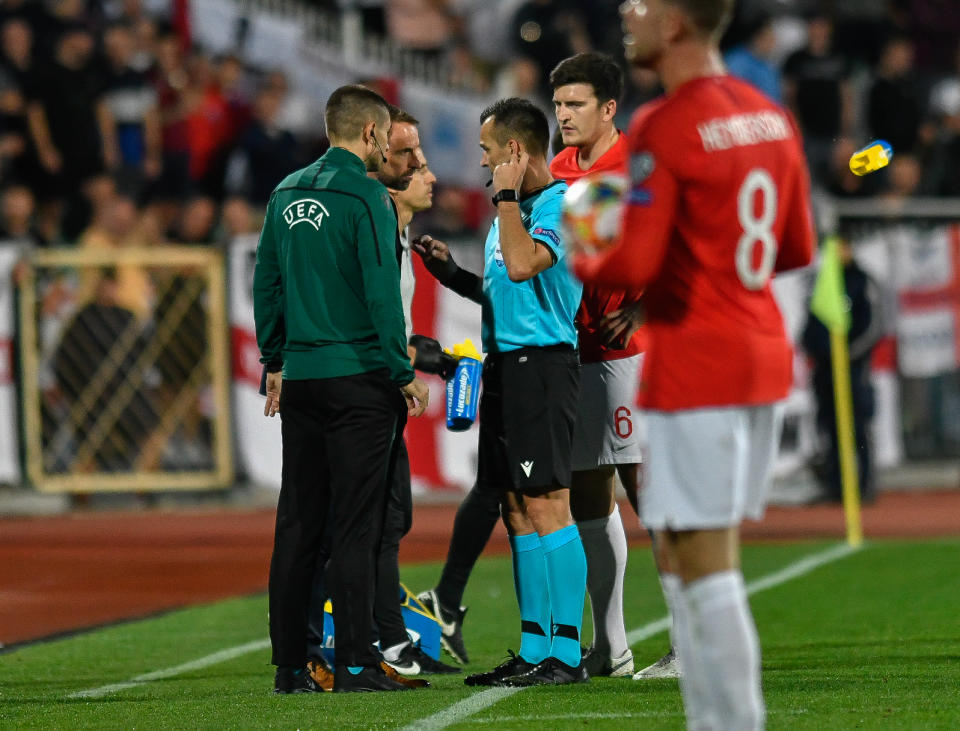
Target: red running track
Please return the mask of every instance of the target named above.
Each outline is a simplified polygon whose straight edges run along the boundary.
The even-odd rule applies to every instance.
[[[263,591],[266,587],[274,521],[273,510],[222,510],[218,511],[76,513],[58,517],[0,519],[0,644],[10,645],[180,607]],[[960,490],[884,493],[863,511],[864,532],[870,538],[960,536]],[[770,508],[763,522],[744,525],[744,541],[840,537],[844,535],[843,511],[836,505]],[[444,559],[456,506],[417,505],[412,529],[401,547],[402,563]],[[626,503],[621,506],[632,545],[649,542]],[[509,551],[505,533],[500,525],[486,551],[501,554]]]

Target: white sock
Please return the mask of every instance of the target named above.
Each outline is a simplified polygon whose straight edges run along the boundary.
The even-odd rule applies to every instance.
[[[705,674],[705,667],[696,655],[697,647],[694,628],[691,622],[691,614],[681,579],[675,574],[664,573],[659,576],[671,617],[671,641],[681,669],[680,686],[683,698],[688,730],[717,728],[714,718],[711,714],[711,698],[709,678]]]
[[[620,657],[628,650],[623,615],[623,589],[627,558],[627,542],[619,508],[616,504],[612,513],[605,518],[583,521],[577,523],[587,561],[587,589],[589,594],[593,619],[593,647],[604,653],[609,653],[611,657]]]
[[[720,727],[733,731],[762,729],[765,724],[765,708],[761,689],[759,640],[748,602],[742,574],[738,569],[708,575],[688,584],[684,591],[696,631],[696,661],[703,664],[705,673],[709,677],[712,705]]]
[[[406,641],[382,650],[383,659],[389,662],[396,662],[399,658],[401,651],[411,643]]]

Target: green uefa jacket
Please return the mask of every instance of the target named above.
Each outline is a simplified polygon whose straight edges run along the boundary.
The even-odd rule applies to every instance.
[[[364,164],[356,155],[342,148],[333,147],[313,164],[286,177],[274,191],[268,205],[258,246],[253,288],[256,331],[262,361],[272,373],[282,365],[284,379],[299,380],[348,376],[387,367],[391,380],[401,387],[415,378],[407,353],[396,246],[397,220],[385,186],[367,176]]]

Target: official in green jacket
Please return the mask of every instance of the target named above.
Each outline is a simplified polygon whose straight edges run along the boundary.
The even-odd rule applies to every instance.
[[[390,123],[387,102],[367,88],[353,85],[339,88],[329,98],[324,116],[331,148],[321,159],[284,179],[271,195],[259,244],[253,288],[258,345],[267,370],[266,416],[282,413],[283,468],[269,586],[272,661],[277,667],[274,690],[279,693],[319,691],[305,670],[307,615],[315,563],[325,537],[332,550],[328,573],[337,637],[335,691],[406,690],[383,674],[371,645],[375,555],[382,527],[384,503],[406,417],[421,415],[428,404],[428,387],[414,375],[407,352],[396,246],[397,221],[385,186],[365,175],[383,164]]]

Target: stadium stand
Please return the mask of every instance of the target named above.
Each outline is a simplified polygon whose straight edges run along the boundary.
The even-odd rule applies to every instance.
[[[0,5],[0,259],[8,312],[0,314],[5,360],[0,369],[0,417],[20,434],[22,378],[35,378],[44,402],[35,437],[58,455],[47,458],[69,471],[72,438],[57,434],[57,414],[83,408],[62,381],[91,375],[65,375],[62,355],[77,322],[109,290],[115,314],[98,318],[114,340],[133,323],[145,334],[181,303],[192,326],[163,348],[142,374],[143,393],[121,409],[105,440],[132,453],[111,455],[91,445],[83,469],[122,470],[136,463],[187,471],[211,465],[213,424],[228,408],[211,397],[212,382],[192,385],[182,416],[160,447],[150,441],[168,403],[190,380],[189,362],[200,358],[210,302],[190,286],[194,271],[128,262],[116,266],[34,267],[38,374],[23,374],[22,329],[13,312],[13,290],[28,281],[25,264],[35,253],[67,246],[77,252],[150,251],[174,244],[198,245],[229,259],[230,290],[242,292],[260,214],[272,187],[283,174],[317,157],[326,147],[319,113],[329,91],[344,82],[364,80],[422,120],[421,136],[439,180],[433,208],[416,227],[445,234],[467,259],[478,254],[471,244],[490,216],[475,140],[476,116],[492,97],[526,94],[551,111],[545,79],[556,60],[589,48],[621,57],[617,1],[564,1],[286,0],[4,0]],[[949,460],[960,454],[960,439],[950,417],[960,399],[956,337],[960,206],[960,12],[930,16],[922,0],[836,3],[829,12],[806,0],[785,0],[771,16],[766,2],[743,1],[723,46],[753,69],[761,61],[804,130],[822,230],[842,225],[853,239],[856,256],[881,285],[887,320],[871,371],[878,402],[873,434],[880,469],[912,460]],[[410,436],[436,457],[413,466],[420,487],[460,488],[470,482],[470,451],[449,445],[438,420]],[[781,475],[799,470],[817,449],[804,361],[800,359],[793,421],[788,421]],[[424,284],[417,311],[445,341],[462,340],[464,316]],[[894,164],[871,177],[855,178],[845,165],[851,152],[875,136],[894,142]],[[230,303],[234,384],[251,380],[249,350]],[[646,76],[633,73],[621,112],[622,127],[637,104],[657,94]],[[24,478],[19,449],[0,454],[0,483],[18,484]],[[807,280],[781,284],[800,309],[785,313],[794,333],[801,327]],[[267,474],[273,466],[252,466],[238,425],[238,447],[230,457],[247,477]],[[923,251],[939,255],[941,279],[925,278]],[[76,415],[72,427],[84,431],[88,416]],[[234,393],[237,412],[247,407]],[[139,340],[124,358],[135,358]]]

